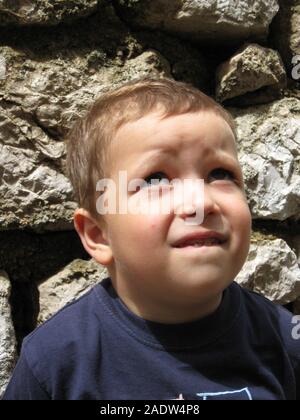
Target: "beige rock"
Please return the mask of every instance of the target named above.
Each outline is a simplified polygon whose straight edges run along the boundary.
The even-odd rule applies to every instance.
[[[24,0],[20,1],[16,0],[0,0],[0,24],[4,24],[12,23],[20,25],[45,24],[49,25],[58,23],[62,21],[68,21],[75,18],[86,16],[94,12],[97,8],[99,0],[73,0],[69,1],[63,0]]]
[[[26,228],[39,232],[47,230],[73,230],[72,216],[76,205],[70,183],[64,175],[65,147],[63,139],[75,120],[84,114],[96,97],[128,80],[148,75],[155,77],[167,76],[194,81],[200,80],[199,85],[208,78],[203,58],[196,49],[165,34],[154,33],[133,34],[117,16],[110,2],[102,2],[101,11],[81,21],[79,30],[76,22],[69,26],[59,25],[54,30],[39,27],[22,29],[2,28],[0,52],[0,230]],[[65,1],[60,2],[62,9],[67,5]],[[54,10],[57,6],[52,1]],[[76,5],[74,1],[68,4]],[[42,7],[42,0],[38,5]]]
[[[73,229],[72,216],[76,205],[70,183],[63,173],[62,164],[65,153],[65,145],[59,136],[67,132],[77,115],[82,115],[90,103],[104,91],[131,79],[148,75],[157,76],[170,76],[169,64],[157,51],[149,50],[125,62],[123,66],[100,67],[97,72],[88,73],[88,57],[84,57],[80,60],[72,58],[72,53],[63,60],[35,61],[8,47],[0,47],[0,53],[7,58],[8,69],[3,89],[0,93],[0,166],[1,170],[0,185],[0,229],[23,227],[30,227],[35,230],[60,230]]]
[[[297,232],[294,232],[294,234],[291,239],[291,244],[297,256],[299,267],[300,265],[300,238],[299,229],[297,234]]]
[[[249,38],[266,37],[269,25],[279,9],[278,1],[274,0],[246,0],[240,1],[228,0],[118,0],[116,2],[119,6],[119,13],[129,22],[137,26],[155,29],[161,29],[187,37],[193,41],[197,40],[202,42],[219,43],[224,43],[240,41]]]
[[[272,24],[272,28],[270,40],[275,49],[279,51],[291,78],[292,78],[300,83],[300,30],[299,32],[300,24],[300,4],[299,0],[280,0],[281,7]]]
[[[16,350],[16,341],[14,329],[11,317],[11,310],[9,301],[11,290],[10,282],[7,275],[4,271],[0,271],[0,399],[8,382],[15,364],[17,355]]]
[[[285,304],[295,301],[300,295],[300,268],[298,264],[296,255],[283,239],[277,239],[273,240],[269,239],[264,240],[262,239],[257,240],[254,238],[251,243],[248,258],[242,270],[237,277],[236,281],[243,286],[259,293],[276,303]]]
[[[109,275],[105,267],[101,266],[92,259],[87,261],[77,259],[72,262],[61,271],[41,284],[39,285],[40,299],[40,311],[38,319],[38,323],[42,323],[48,319],[60,309],[70,302],[80,297],[96,284],[105,278],[109,276]]]
[[[229,108],[235,117],[238,128],[238,145],[240,161],[243,169],[247,194],[252,213],[254,219],[261,219],[284,220],[290,218],[299,219],[300,213],[300,157],[299,153],[300,141],[300,100],[295,98],[287,98],[270,104],[243,109]]]
[[[228,61],[221,64],[217,70],[216,77],[216,96],[218,101],[223,102],[226,100],[244,95],[250,92],[254,92],[260,89],[260,93],[251,97],[250,101],[248,98],[248,105],[254,104],[259,99],[261,102],[262,91],[262,87],[264,92],[264,101],[268,102],[276,96],[280,95],[281,90],[286,86],[286,75],[284,66],[278,52],[268,48],[265,48],[257,44],[247,44],[239,49],[233,57]]]

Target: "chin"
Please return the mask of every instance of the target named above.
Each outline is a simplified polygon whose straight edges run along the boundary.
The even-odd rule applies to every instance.
[[[218,295],[224,291],[232,282],[232,280],[225,281],[224,278],[210,276],[206,276],[205,280],[201,280],[199,276],[192,278],[186,278],[185,282],[181,283],[179,290],[180,295],[193,300],[198,299],[205,298],[210,299]]]

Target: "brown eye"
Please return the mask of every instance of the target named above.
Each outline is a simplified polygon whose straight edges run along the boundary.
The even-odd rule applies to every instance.
[[[214,180],[225,180],[234,181],[235,179],[235,178],[234,174],[230,171],[223,168],[217,168],[210,172],[209,179],[213,181]]]

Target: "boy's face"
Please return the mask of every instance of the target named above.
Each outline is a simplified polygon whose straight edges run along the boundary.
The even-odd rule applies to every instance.
[[[234,279],[240,270],[248,254],[251,228],[251,216],[244,193],[242,174],[237,155],[233,133],[225,120],[211,112],[198,112],[168,117],[162,120],[160,113],[152,113],[136,121],[122,126],[117,133],[110,147],[110,177],[118,184],[119,171],[127,171],[128,182],[134,178],[150,179],[202,179],[204,183],[204,221],[197,225],[186,224],[186,218],[193,214],[171,209],[170,214],[111,214],[105,215],[107,234],[113,257],[113,283],[120,297],[134,312],[149,319],[164,319],[164,310],[172,307],[180,312],[189,308],[196,314],[201,305],[207,302],[219,302],[223,291]],[[189,233],[213,231],[219,233],[225,241],[222,245],[177,248],[174,244]],[[146,194],[144,189],[136,192],[128,192],[128,199],[137,199],[139,194]]]

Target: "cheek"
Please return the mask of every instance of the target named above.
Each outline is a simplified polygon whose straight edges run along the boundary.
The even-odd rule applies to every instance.
[[[149,232],[154,232],[158,230],[162,229],[163,221],[163,219],[161,215],[152,215],[148,218],[147,222],[148,228],[151,231]]]
[[[233,215],[232,220],[233,225],[235,230],[238,235],[238,238],[240,242],[245,248],[249,249],[250,239],[251,235],[252,221],[250,210],[247,204],[243,202],[238,206],[236,206],[236,210]]]
[[[137,246],[145,248],[152,248],[159,243],[163,234],[163,228],[164,224],[160,215],[137,215],[130,217],[130,220],[127,220],[127,237],[131,241],[135,241]]]
[[[145,237],[149,237],[151,241],[154,245],[159,243],[163,237],[164,235],[165,225],[164,220],[161,216],[157,215],[153,215],[149,217],[145,223]]]

